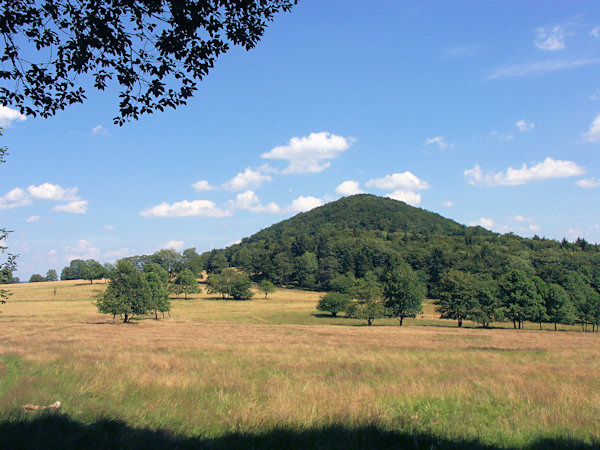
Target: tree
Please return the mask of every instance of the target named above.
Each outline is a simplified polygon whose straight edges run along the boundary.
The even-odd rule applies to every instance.
[[[504,320],[504,312],[497,293],[498,287],[496,282],[488,275],[480,275],[476,277],[476,297],[477,303],[474,310],[471,314],[471,319],[479,323],[485,328],[489,328],[491,322]]]
[[[207,281],[209,293],[217,293],[221,294],[223,298],[231,298],[238,300],[251,298],[254,294],[250,289],[252,283],[246,274],[239,272],[232,268],[223,270],[220,274],[214,274],[209,277]]]
[[[104,292],[97,295],[95,303],[100,313],[109,314],[113,314],[113,321],[117,314],[123,316],[123,323],[129,322],[134,315],[139,315],[146,314],[152,305],[152,292],[148,282],[141,272],[131,263],[125,260],[119,260],[116,264],[106,290]]]
[[[264,293],[265,295],[265,299],[267,299],[268,294],[273,293],[277,290],[274,284],[270,281],[265,279],[260,282],[258,286],[259,291]]]
[[[92,284],[94,280],[98,280],[103,278],[106,273],[103,265],[97,261],[93,259],[89,259],[84,262],[83,269],[81,273],[81,278],[85,279],[90,281],[90,284]]]
[[[352,301],[351,296],[347,294],[336,292],[329,292],[320,298],[316,308],[320,311],[325,311],[331,313],[333,317],[336,317],[338,312],[346,311]]]
[[[50,269],[47,273],[45,279],[47,281],[58,281],[58,277],[57,273],[54,269]]]
[[[349,304],[346,312],[349,317],[357,318],[367,320],[367,325],[370,327],[375,319],[385,317],[386,313],[386,309],[383,302],[383,295],[382,288],[371,273],[367,273],[363,279],[359,279],[354,290],[354,296],[356,301]]]
[[[385,305],[390,316],[398,319],[401,327],[405,317],[415,317],[422,312],[422,303],[425,298],[425,287],[418,279],[414,272],[408,264],[403,263],[389,271],[384,275],[383,290],[383,295],[385,299]]]
[[[187,299],[187,295],[190,294],[199,292],[198,282],[195,276],[190,269],[183,269],[175,278],[172,283],[172,290],[176,293],[177,297],[182,293],[184,294],[184,298]]]
[[[175,273],[179,272],[183,267],[183,260],[181,255],[176,250],[172,249],[163,249],[158,251],[153,254],[148,258],[146,263],[156,263],[163,267],[169,273],[169,277],[173,277]]]
[[[204,261],[202,257],[197,253],[195,248],[188,248],[183,251],[182,256],[182,263],[184,268],[191,270],[194,275],[198,277],[202,278],[201,274],[204,269]]]
[[[165,285],[167,285],[170,279],[169,274],[162,266],[156,263],[149,263],[144,265],[143,272],[147,274],[150,273],[156,273]]]
[[[536,284],[520,269],[513,269],[501,278],[500,283],[500,299],[507,312],[509,319],[513,321],[514,328],[523,328],[524,321],[528,319],[530,315],[531,305],[536,302],[537,292]]]
[[[566,324],[572,324],[576,317],[576,309],[565,289],[559,285],[551,282],[548,287],[548,295],[546,305],[549,322],[554,323],[554,329],[557,330],[557,323]]]
[[[45,277],[39,274],[32,274],[29,280],[29,283],[38,282],[42,282],[46,281]]]
[[[144,273],[144,275],[148,283],[151,293],[151,299],[147,309],[155,311],[155,318],[158,319],[158,312],[162,313],[164,318],[164,313],[170,311],[170,304],[168,287],[168,283],[156,272],[149,271]]]
[[[453,319],[458,321],[458,327],[462,327],[463,320],[468,319],[477,308],[477,298],[476,283],[474,277],[470,274],[462,271],[450,269],[443,274],[440,282],[439,295],[440,299],[435,302],[436,306],[436,312],[441,313],[440,318],[449,319]]]
[[[289,11],[296,1],[292,0],[237,0],[233,1],[211,0],[184,1],[148,0],[116,0],[109,2],[82,0],[74,4],[66,0],[42,0],[36,3],[25,0],[4,0],[0,9],[0,30],[4,44],[4,52],[0,57],[3,64],[0,77],[5,87],[0,88],[0,105],[16,105],[25,115],[49,117],[71,104],[84,102],[86,95],[80,77],[89,73],[94,87],[99,90],[118,84],[120,88],[119,114],[113,121],[120,125],[141,115],[185,104],[197,89],[197,82],[203,79],[213,67],[216,58],[229,50],[231,45],[239,45],[249,50],[258,43],[268,24],[278,11]]]
[[[85,270],[86,270],[86,262],[80,259],[75,259],[70,262],[69,266],[63,268],[61,275],[61,280],[71,280],[84,279]]]

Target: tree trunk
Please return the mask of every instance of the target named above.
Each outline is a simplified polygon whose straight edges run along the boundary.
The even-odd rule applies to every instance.
[[[541,331],[542,329],[542,322],[539,322],[539,327]]]
[[[554,330],[557,331],[557,324],[555,321],[554,326]]]
[[[128,313],[125,313],[124,320],[123,324],[124,323],[127,323],[128,321]]]
[[[336,317],[337,313],[338,312],[331,312],[332,316],[332,317]]]
[[[514,329],[517,329],[516,322],[517,321],[513,320],[513,325]]]
[[[461,328],[462,326],[462,322],[463,324],[462,318],[459,318],[458,321],[458,327]]]
[[[373,319],[369,318],[367,319],[368,325],[369,326],[371,326],[373,321]]]
[[[158,311],[156,309],[155,312],[155,319],[158,320],[158,314],[157,316]]]
[[[402,326],[403,326],[403,316],[400,316],[399,321],[399,325]]]

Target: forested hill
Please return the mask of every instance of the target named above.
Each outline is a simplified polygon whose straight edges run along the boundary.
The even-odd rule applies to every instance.
[[[204,255],[209,272],[228,264],[243,269],[257,279],[268,279],[279,285],[289,285],[312,289],[329,290],[341,277],[362,279],[369,271],[379,276],[392,266],[407,262],[427,286],[430,296],[435,296],[440,279],[445,271],[452,269],[499,278],[512,269],[520,269],[532,276],[536,275],[548,282],[560,283],[568,273],[575,272],[592,283],[591,278],[596,277],[600,282],[600,247],[579,239],[574,243],[562,242],[536,237],[528,239],[511,234],[500,235],[479,227],[468,227],[434,213],[391,199],[362,194],[343,198],[276,224],[242,240],[239,244]]]

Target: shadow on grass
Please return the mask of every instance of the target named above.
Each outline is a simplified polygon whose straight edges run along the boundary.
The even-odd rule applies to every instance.
[[[374,426],[351,428],[338,425],[300,430],[288,428],[279,428],[259,433],[230,433],[218,438],[191,438],[179,436],[165,431],[133,428],[118,420],[100,420],[91,424],[86,424],[72,420],[66,416],[58,414],[47,414],[27,419],[0,423],[1,448],[5,449],[74,448],[104,449],[111,448],[151,449],[170,448],[243,448],[266,449],[279,448],[294,449],[317,448],[362,449],[366,448],[455,449],[482,449],[511,448],[505,446],[497,447],[484,444],[476,440],[454,440],[442,439],[426,434],[383,431]],[[518,448],[543,449],[575,448],[584,449],[598,448],[600,441],[589,444],[577,440],[565,439],[539,439],[530,446]]]

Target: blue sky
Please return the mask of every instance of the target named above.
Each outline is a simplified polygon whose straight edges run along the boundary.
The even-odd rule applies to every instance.
[[[497,232],[572,240],[579,236],[600,243],[600,2],[462,2],[332,1],[301,0],[291,13],[278,15],[255,50],[234,49],[220,58],[187,107],[151,115],[121,127],[111,124],[118,109],[116,91],[88,92],[88,100],[48,119],[25,117],[8,108],[0,107],[0,125],[6,128],[0,142],[11,154],[0,168],[0,224],[15,231],[6,242],[12,252],[20,253],[17,275],[24,279],[52,268],[60,271],[73,258],[93,258],[105,263],[127,255],[151,253],[160,248],[196,248],[199,252],[228,245],[292,215],[352,193],[366,192],[399,199],[466,224],[480,224]]]

